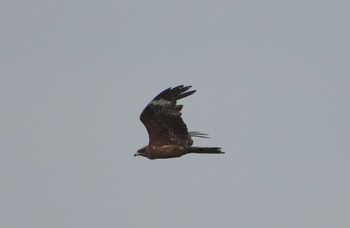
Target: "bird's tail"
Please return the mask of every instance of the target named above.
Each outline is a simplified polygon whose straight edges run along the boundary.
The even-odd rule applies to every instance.
[[[221,148],[217,147],[191,147],[190,149],[191,153],[208,154],[222,154],[225,152],[221,151]]]

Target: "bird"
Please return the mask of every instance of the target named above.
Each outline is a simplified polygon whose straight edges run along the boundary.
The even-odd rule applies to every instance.
[[[188,131],[187,127],[182,118],[182,111],[183,105],[177,104],[177,101],[191,95],[197,91],[195,90],[190,90],[191,86],[180,85],[175,87],[166,89],[157,95],[143,110],[139,118],[146,128],[149,136],[149,144],[138,150],[134,155],[134,157],[141,156],[151,159],[164,159],[181,157],[183,155],[192,153],[197,154],[224,154],[220,147],[199,147],[193,146],[193,141],[192,137],[209,138],[207,134],[202,133],[198,131]]]

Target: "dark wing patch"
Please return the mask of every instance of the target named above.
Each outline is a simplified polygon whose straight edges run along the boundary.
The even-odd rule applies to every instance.
[[[140,119],[143,123],[148,131],[150,140],[150,144],[160,146],[162,145],[173,144],[185,146],[191,146],[193,142],[189,133],[186,125],[181,117],[182,105],[177,105],[177,100],[181,99],[190,95],[197,91],[194,90],[188,91],[192,86],[185,86],[181,85],[173,88],[169,88],[165,90],[156,96],[146,107],[141,114]]]

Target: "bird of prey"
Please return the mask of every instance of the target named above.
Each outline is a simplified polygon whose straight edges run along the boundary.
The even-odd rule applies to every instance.
[[[133,156],[143,156],[150,159],[160,159],[180,157],[186,154],[192,153],[201,154],[222,154],[221,148],[217,147],[196,147],[192,146],[193,142],[192,137],[208,138],[207,135],[197,131],[189,132],[186,125],[181,117],[182,113],[181,112],[183,106],[177,104],[177,100],[184,98],[196,92],[195,90],[189,90],[192,86],[185,86],[181,85],[176,87],[166,89],[155,97],[145,108],[140,115],[140,119],[147,129],[149,136],[149,144],[136,152]]]

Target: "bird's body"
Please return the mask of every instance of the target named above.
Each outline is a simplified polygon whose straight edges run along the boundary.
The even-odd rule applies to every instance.
[[[187,91],[192,87],[188,86],[184,87],[183,85],[172,88],[168,88],[155,97],[145,108],[141,114],[140,119],[147,129],[149,136],[149,144],[146,146],[138,150],[135,156],[143,156],[152,159],[170,158],[179,157],[189,153],[199,153],[218,154],[223,153],[219,147],[192,147],[193,142],[192,137],[198,137],[207,138],[205,134],[198,132],[188,132],[187,126],[182,119],[181,116],[182,105],[177,105],[177,101],[194,93],[196,91]]]

